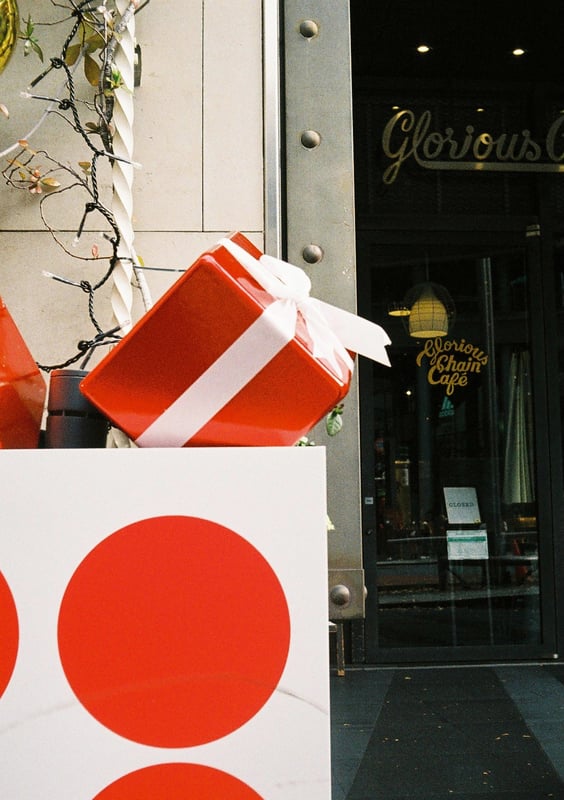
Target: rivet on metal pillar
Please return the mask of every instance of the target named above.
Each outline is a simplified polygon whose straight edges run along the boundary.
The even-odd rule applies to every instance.
[[[320,262],[323,258],[323,251],[321,247],[315,244],[305,245],[302,252],[302,256],[305,262],[311,264],[315,264]]]
[[[318,35],[319,31],[319,25],[314,21],[309,19],[301,21],[299,28],[300,33],[304,38],[309,39],[313,38]]]

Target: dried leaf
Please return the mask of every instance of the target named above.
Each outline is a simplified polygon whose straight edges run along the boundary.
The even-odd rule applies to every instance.
[[[49,177],[41,178],[41,184],[44,188],[48,190],[52,190],[60,187],[61,183],[54,178]]]
[[[7,118],[9,118],[10,114],[8,109],[4,104],[0,103],[0,112]]]
[[[98,64],[89,54],[85,54],[84,67],[85,75],[88,81],[92,86],[97,87],[99,83],[101,70]]]
[[[78,43],[69,46],[66,51],[65,62],[69,67],[75,64],[80,54],[81,50],[81,45]]]
[[[88,37],[85,41],[87,48],[87,52],[91,53],[99,49],[103,49],[106,44],[105,40],[101,33],[96,31]]]

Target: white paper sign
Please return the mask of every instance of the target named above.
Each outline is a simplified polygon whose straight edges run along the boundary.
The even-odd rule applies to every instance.
[[[483,530],[467,531],[469,530],[451,530],[447,532],[447,556],[449,560],[474,559],[488,559],[488,554],[487,531]]]
[[[474,487],[443,487],[447,517],[449,524],[479,524],[481,520],[476,491]]]
[[[7,451],[0,452],[0,642],[0,796],[1,800],[183,800],[189,797],[240,800],[329,800],[331,794],[327,596],[325,450],[320,448],[119,449]]]

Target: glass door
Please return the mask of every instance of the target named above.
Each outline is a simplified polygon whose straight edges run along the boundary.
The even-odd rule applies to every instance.
[[[391,369],[372,364],[361,364],[362,396],[363,479],[367,597],[366,644],[368,662],[397,659],[400,649],[418,660],[443,647],[461,658],[486,657],[488,653],[551,653],[550,614],[543,612],[544,573],[550,547],[543,553],[539,497],[545,489],[538,480],[539,443],[535,435],[542,413],[542,326],[531,312],[531,283],[539,279],[535,230],[529,238],[479,245],[436,235],[433,241],[378,241],[368,253],[371,266],[370,314],[391,335]]]

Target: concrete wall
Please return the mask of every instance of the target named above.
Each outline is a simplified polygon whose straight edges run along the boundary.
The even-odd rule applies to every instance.
[[[262,3],[258,0],[169,0],[165,3],[153,0],[135,17],[135,35],[142,52],[142,85],[134,93],[134,157],[142,166],[134,171],[132,187],[134,246],[145,265],[182,268],[190,264],[200,252],[230,230],[241,230],[261,247],[263,243]],[[87,316],[87,295],[81,290],[42,276],[43,269],[72,280],[96,282],[106,269],[108,261],[78,261],[55,244],[40,218],[39,196],[7,187],[3,180],[0,191],[0,291],[35,358],[42,364],[58,364],[75,353],[77,340],[91,338],[95,332]],[[10,119],[0,116],[0,152],[4,152],[34,127],[47,103],[19,97],[43,68],[35,54],[24,57],[21,42],[0,78],[0,101],[10,109]],[[101,221],[91,220],[92,235],[83,234],[79,247],[72,245],[87,199],[80,189],[50,198],[43,206],[52,225],[61,230],[60,239],[73,255],[89,255],[93,241],[103,250],[104,241],[96,237]],[[90,157],[84,142],[58,115],[52,114],[29,139],[30,146],[72,166]],[[65,16],[47,0],[19,0],[20,17],[47,23]],[[57,55],[70,27],[69,21],[36,30],[46,58]],[[103,328],[112,326],[111,279],[96,299],[96,313]],[[151,295],[155,300],[178,275],[145,271]],[[63,75],[59,69],[40,82],[33,91],[46,96],[60,96]],[[111,209],[113,176],[105,163],[99,170],[100,196]],[[139,291],[135,292],[134,320],[143,312]],[[75,74],[80,93],[86,89],[80,68]],[[95,121],[95,114],[84,109],[84,119]],[[15,151],[2,157],[2,169]]]

